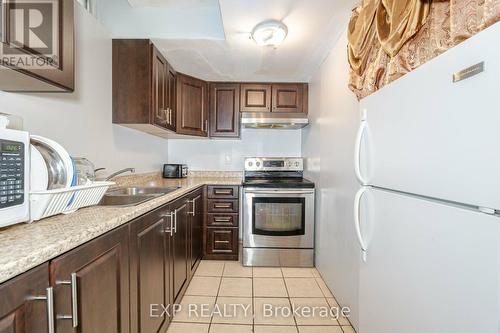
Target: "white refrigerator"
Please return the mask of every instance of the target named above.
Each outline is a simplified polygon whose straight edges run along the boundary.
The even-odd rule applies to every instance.
[[[500,333],[500,42],[500,23],[497,23],[366,98],[362,100],[360,106],[362,115],[355,150],[355,170],[360,183],[360,190],[356,196],[354,208],[354,222],[360,253],[359,311],[359,333]],[[453,74],[467,68],[471,76],[453,83]]]

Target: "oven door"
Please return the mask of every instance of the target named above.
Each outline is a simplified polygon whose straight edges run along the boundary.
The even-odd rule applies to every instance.
[[[314,248],[314,189],[280,189],[244,188],[244,214],[243,247],[290,248]]]

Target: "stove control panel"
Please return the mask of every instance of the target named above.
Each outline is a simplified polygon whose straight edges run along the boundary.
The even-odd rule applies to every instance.
[[[251,158],[245,158],[245,171],[303,171],[303,158],[281,158],[259,157],[255,157]]]

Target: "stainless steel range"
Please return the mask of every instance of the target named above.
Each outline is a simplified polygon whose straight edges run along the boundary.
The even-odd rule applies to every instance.
[[[243,262],[244,266],[271,266],[312,267],[314,263],[314,207],[315,193],[314,184],[303,177],[303,158],[246,158],[245,163],[245,179],[243,185]]]

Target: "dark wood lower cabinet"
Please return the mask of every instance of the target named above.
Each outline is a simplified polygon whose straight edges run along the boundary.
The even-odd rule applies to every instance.
[[[164,206],[131,222],[130,227],[130,299],[131,321],[131,332],[141,332],[148,333],[163,332],[171,321],[169,313],[163,313],[163,308],[172,304],[170,271],[171,261],[171,238],[167,218],[168,210]]]
[[[208,185],[206,191],[207,191],[206,208],[206,214],[204,230],[204,254],[203,258],[209,260],[239,260],[239,254],[239,186]]]
[[[198,263],[202,256],[203,230],[203,214],[204,210],[203,191],[201,188],[188,196],[188,203],[190,204],[189,219],[189,225],[190,251],[189,255],[190,263],[190,267],[191,273],[195,271],[197,263]]]
[[[0,286],[0,333],[48,333],[47,295],[49,286],[49,273],[48,262],[31,270],[1,285]]]
[[[173,292],[174,302],[179,302],[181,297],[181,293],[187,285],[189,275],[188,252],[188,207],[187,199],[184,197],[177,200],[168,207],[173,214],[173,228],[174,228],[172,240],[173,270]]]
[[[237,260],[238,235],[238,229],[232,228],[209,228],[207,231],[207,255],[213,257],[217,257],[220,259],[226,259]]]
[[[60,333],[165,333],[171,321],[171,304],[179,303],[202,257],[209,259],[238,259],[238,200],[227,197],[238,198],[238,187],[208,187],[211,200],[232,202],[232,211],[228,213],[212,212],[207,203],[207,187],[199,188],[132,221],[78,247],[46,263],[0,285],[0,333],[49,333],[50,321],[54,323],[54,332]],[[205,223],[207,208],[211,223]],[[170,313],[164,313],[163,309],[170,309]]]
[[[53,260],[50,267],[51,275],[50,282],[54,288],[56,328],[57,333],[68,332],[94,333],[99,332],[105,333],[112,332],[129,332],[129,226],[127,225],[114,230],[79,247]]]

